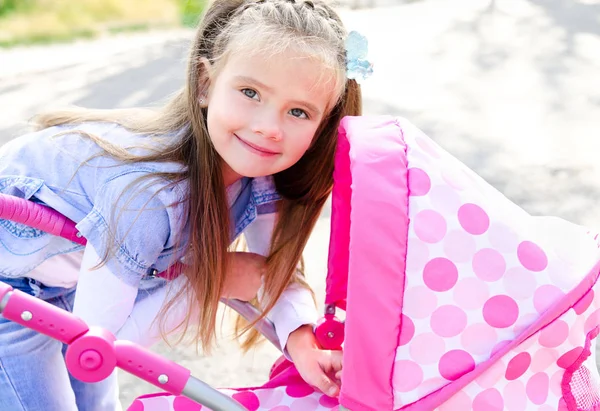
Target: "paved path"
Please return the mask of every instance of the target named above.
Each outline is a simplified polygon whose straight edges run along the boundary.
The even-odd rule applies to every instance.
[[[393,0],[361,0],[363,8],[344,9],[343,17],[350,27],[369,35],[371,56],[376,65],[375,75],[364,85],[365,114],[391,114],[405,116],[513,200],[533,214],[552,214],[583,224],[600,227],[600,139],[597,132],[600,115],[600,26],[600,3],[596,0],[466,0],[450,2],[446,0],[397,1]],[[36,111],[57,104],[74,104],[98,108],[124,107],[154,103],[175,90],[183,82],[184,60],[190,32],[183,30],[121,36],[95,41],[49,47],[0,51],[0,144],[24,130],[24,121]],[[225,342],[210,358],[202,358],[188,347],[159,345],[158,350],[216,386],[246,386],[262,383],[277,352],[267,345],[243,357],[233,343]],[[323,295],[322,279],[325,272],[329,217],[327,211],[321,219],[306,251],[309,279],[319,295]],[[136,395],[157,390],[130,376],[121,376],[121,398],[126,406]],[[344,0],[344,5],[352,5],[354,0]]]

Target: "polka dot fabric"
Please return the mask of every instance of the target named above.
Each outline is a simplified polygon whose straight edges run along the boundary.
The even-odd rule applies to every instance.
[[[600,328],[600,287],[596,281],[600,256],[598,236],[560,219],[531,216],[510,201],[409,123],[398,119],[407,148],[408,212],[409,216],[404,289],[397,291],[403,294],[400,331],[391,374],[393,408],[383,410],[492,411],[496,410],[519,411],[585,411],[600,410],[600,380],[595,364],[595,353],[590,347]],[[239,400],[251,411],[327,411],[340,409],[337,401],[314,391],[304,383],[293,386],[242,391],[222,390]],[[129,411],[190,411],[207,410],[182,397],[164,396],[139,397]],[[389,368],[389,364],[374,363],[372,372]],[[365,351],[351,354],[349,346],[344,355],[365,355]],[[353,370],[345,368],[344,376]]]
[[[258,389],[241,391],[224,389],[220,391],[237,400],[250,411],[339,411],[338,400],[317,392],[305,384],[300,384],[292,386],[264,389]],[[184,397],[165,395],[157,395],[137,398],[127,411],[210,411],[208,407],[203,407]]]
[[[499,349],[517,338],[546,311],[559,302],[588,275],[600,258],[597,242],[583,229],[558,219],[534,217],[527,214],[409,123],[401,122],[408,149],[409,223],[405,284],[400,343],[397,349],[392,381],[394,386],[394,409],[413,403],[473,371]],[[547,405],[556,410],[561,399],[560,382],[564,370],[556,362],[567,352],[585,343],[586,334],[582,328],[582,321],[598,303],[597,298],[589,296],[588,308],[574,308],[507,354],[438,410],[541,410],[540,406]]]

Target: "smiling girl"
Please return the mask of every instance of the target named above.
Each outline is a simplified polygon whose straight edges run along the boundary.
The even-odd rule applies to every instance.
[[[337,395],[338,383],[328,376],[341,370],[341,353],[318,350],[311,326],[317,316],[311,292],[297,268],[305,245],[332,188],[332,175],[337,126],[343,115],[360,115],[360,87],[346,74],[346,33],[338,15],[325,3],[315,0],[216,0],[207,10],[192,45],[185,86],[162,110],[76,110],[49,113],[38,117],[39,130],[11,141],[0,149],[0,191],[49,206],[76,222],[78,231],[89,241],[85,247],[0,219],[0,281],[76,314],[90,325],[103,326],[122,338],[150,346],[168,332],[193,329],[206,351],[214,340],[218,300],[223,297],[253,300],[258,294],[265,314],[273,321],[285,352],[306,381],[331,395]],[[89,385],[72,379],[65,369],[62,344],[0,317],[0,410],[115,410],[118,406],[115,377]],[[180,261],[184,263],[183,273],[170,282],[153,275]],[[230,243],[244,233],[250,253],[229,252]],[[253,329],[245,342],[246,349],[258,339]]]

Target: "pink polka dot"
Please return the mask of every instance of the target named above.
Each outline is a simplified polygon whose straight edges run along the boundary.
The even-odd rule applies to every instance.
[[[485,281],[492,282],[499,280],[504,274],[506,267],[506,263],[503,256],[497,251],[489,248],[485,248],[480,250],[474,255],[472,265],[474,271],[477,277]]]
[[[272,411],[290,411],[290,408],[286,405],[281,405],[274,408],[268,410]]]
[[[429,317],[437,306],[437,297],[435,293],[425,286],[415,286],[417,287],[412,287],[407,290],[404,295],[404,307],[403,312],[412,319],[420,319]]]
[[[456,283],[458,276],[458,271],[456,266],[449,259],[439,257],[441,258],[435,258],[429,261],[425,266],[423,272],[423,279],[425,284],[433,291],[441,292],[450,290]]]
[[[562,379],[564,374],[564,370],[560,370],[556,371],[552,376],[550,380],[550,390],[555,396],[560,397],[562,396]]]
[[[531,368],[532,373],[537,373],[542,371],[546,371],[556,362],[560,355],[556,349],[548,348],[542,348],[544,349],[539,349],[534,353]]]
[[[435,209],[445,215],[456,215],[461,204],[460,195],[452,188],[446,185],[435,185],[429,193],[429,196],[431,203]]]
[[[338,405],[340,401],[336,398],[327,396],[328,395],[322,395],[319,400],[319,404],[324,407],[331,408]]]
[[[415,238],[410,238],[408,244],[407,249],[406,266],[407,270],[412,271],[422,271],[424,266],[429,259],[429,249],[427,245],[421,241]]]
[[[444,339],[432,333],[424,333],[415,336],[409,347],[409,353],[411,358],[420,364],[427,365],[437,363],[445,351],[445,344]]]
[[[419,397],[423,397],[429,394],[443,386],[447,384],[447,381],[444,379],[439,377],[435,377],[424,381],[420,384],[416,391],[416,392]]]
[[[283,389],[265,389],[263,390],[257,390],[256,393],[259,399],[260,403],[263,408],[271,408],[281,403],[284,396]]]
[[[464,311],[458,307],[451,305],[444,305],[435,310],[431,316],[430,323],[432,330],[438,335],[442,337],[452,337],[461,333],[466,326],[467,321],[467,317]]]
[[[440,360],[439,365],[439,369],[440,375],[448,380],[453,381],[459,378],[463,375],[471,371],[475,368],[475,363],[470,354],[462,350],[453,350],[445,353]]]
[[[141,400],[136,399],[129,407],[127,410],[128,411],[144,411],[144,405]]]
[[[555,320],[546,327],[542,329],[540,334],[539,341],[540,344],[545,347],[556,347],[563,343],[567,339],[569,332],[569,325],[565,322],[561,320]]]
[[[564,297],[564,292],[552,285],[543,285],[536,290],[534,294],[534,306],[536,310],[540,314],[544,312],[553,305]]]
[[[586,317],[584,316],[577,316],[574,322],[569,329],[571,329],[568,338],[569,343],[573,346],[577,346],[582,344],[584,335],[585,335],[584,330],[585,323]]]
[[[537,285],[536,279],[532,272],[523,268],[523,267],[518,266],[510,269],[506,272],[503,278],[503,283],[506,291],[512,298],[520,300],[530,298],[533,294]]]
[[[409,192],[411,196],[421,196],[426,195],[429,191],[431,187],[431,181],[427,173],[423,170],[419,168],[409,168],[408,171],[408,180]]]
[[[286,392],[290,397],[297,398],[305,397],[314,393],[315,391],[312,387],[307,384],[294,384],[286,387]]]
[[[395,390],[401,392],[408,392],[416,389],[423,380],[423,372],[420,366],[413,361],[405,360],[400,360],[395,362],[393,378],[393,385]]]
[[[459,222],[465,231],[474,235],[480,235],[486,232],[489,227],[490,220],[486,212],[479,206],[475,204],[468,203],[461,206],[458,211],[458,218]]]
[[[473,236],[462,231],[457,230],[453,230],[446,235],[443,242],[444,252],[449,259],[457,263],[464,263],[470,261],[474,254],[476,249],[476,243]]]
[[[311,397],[300,398],[293,401],[290,406],[290,411],[298,411],[317,410],[319,407],[319,401],[315,398],[311,396]]]
[[[571,366],[580,356],[583,351],[583,347],[580,346],[573,349],[562,355],[557,361],[557,365],[561,368],[565,369]]]
[[[532,242],[528,241],[523,241],[518,245],[517,252],[518,259],[525,268],[532,271],[537,272],[544,270],[548,264],[548,260],[546,255],[542,249],[536,244]]]
[[[496,295],[487,300],[483,308],[483,315],[486,322],[491,326],[497,328],[505,328],[514,324],[518,317],[519,311],[518,305],[516,303],[513,299],[505,295]]]
[[[529,367],[531,363],[531,355],[527,352],[523,352],[518,354],[509,361],[505,374],[505,378],[510,381],[511,380],[515,380],[522,376],[526,372]]]
[[[504,407],[504,401],[499,391],[494,388],[490,388],[480,393],[474,398],[473,402],[472,411],[502,411]]]
[[[446,222],[443,216],[437,212],[432,210],[423,210],[416,214],[413,220],[415,234],[418,238],[427,243],[436,243],[442,240],[446,234],[447,226]]]
[[[462,308],[466,310],[480,309],[482,307],[489,296],[489,289],[487,284],[476,278],[463,278],[457,283],[453,290],[453,295],[455,303]]]
[[[589,307],[592,303],[594,299],[595,294],[593,289],[590,289],[573,307],[573,308],[577,315],[580,315],[584,313]]]
[[[510,253],[514,252],[517,248],[518,237],[514,231],[508,226],[502,223],[496,223],[492,222],[488,230],[487,235],[491,245],[496,249],[501,252],[506,253]]]
[[[590,314],[586,320],[584,324],[584,333],[586,334],[588,333],[600,323],[600,309],[599,309]]]
[[[431,156],[435,158],[439,158],[441,157],[438,150],[439,150],[434,143],[432,143],[430,139],[427,137],[422,137],[420,136],[415,138],[416,143],[421,147],[421,149]]]
[[[504,375],[504,371],[506,367],[502,360],[498,360],[486,371],[476,378],[476,381],[479,386],[485,389],[497,387],[498,384]]]
[[[242,391],[232,395],[232,398],[237,401],[250,411],[256,411],[260,407],[260,403],[258,398],[256,394],[251,391]]]
[[[525,411],[527,406],[527,402],[528,402],[524,383],[520,381],[516,380],[517,381],[512,381],[506,384],[503,390],[503,397],[505,402],[505,406],[507,411]]]
[[[558,407],[558,411],[570,411],[569,408],[566,403],[564,399],[565,398],[560,398],[559,401]]]
[[[186,411],[198,411],[202,410],[202,406],[191,400],[186,397],[181,396],[177,396],[173,401],[172,405],[173,409],[177,410]],[[171,405],[167,400],[165,402],[164,408],[158,408],[161,410],[167,409],[171,409]],[[149,408],[144,411],[151,411]]]
[[[534,404],[539,405],[543,404],[546,400],[549,392],[549,376],[545,373],[541,372],[532,376],[528,381],[526,387],[527,396]]]
[[[477,323],[467,327],[461,335],[461,341],[464,348],[469,352],[476,355],[489,355],[497,340],[497,333],[495,329],[484,323]]]
[[[415,331],[415,327],[413,322],[410,318],[403,314],[401,316],[401,326],[399,346],[405,345],[413,338]]]
[[[455,394],[448,400],[439,406],[438,411],[449,411],[466,410],[470,410],[472,405],[471,399],[469,395],[463,391],[459,391]]]

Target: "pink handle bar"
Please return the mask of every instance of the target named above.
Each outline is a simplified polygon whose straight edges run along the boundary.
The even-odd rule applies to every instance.
[[[80,235],[75,227],[75,223],[49,207],[20,198],[4,194],[0,194],[0,218],[17,222],[43,231],[53,235],[62,237],[79,244],[85,245],[87,240]]]
[[[4,219],[9,220],[32,227],[53,235],[62,237],[78,244],[85,245],[87,241],[78,231],[74,222],[51,208],[28,200],[4,194],[0,194],[0,219]],[[165,271],[160,273],[156,272],[154,275],[165,278],[169,280],[176,278],[183,270],[183,264],[176,263],[170,267]]]
[[[96,327],[88,327],[81,319],[69,312],[61,309],[0,282],[0,314],[7,319],[20,324],[69,345],[65,357],[70,374],[84,382],[98,382],[108,377],[116,366],[174,395],[180,395],[188,382],[191,372],[187,369],[148,350],[131,342],[117,340],[109,331]]]

